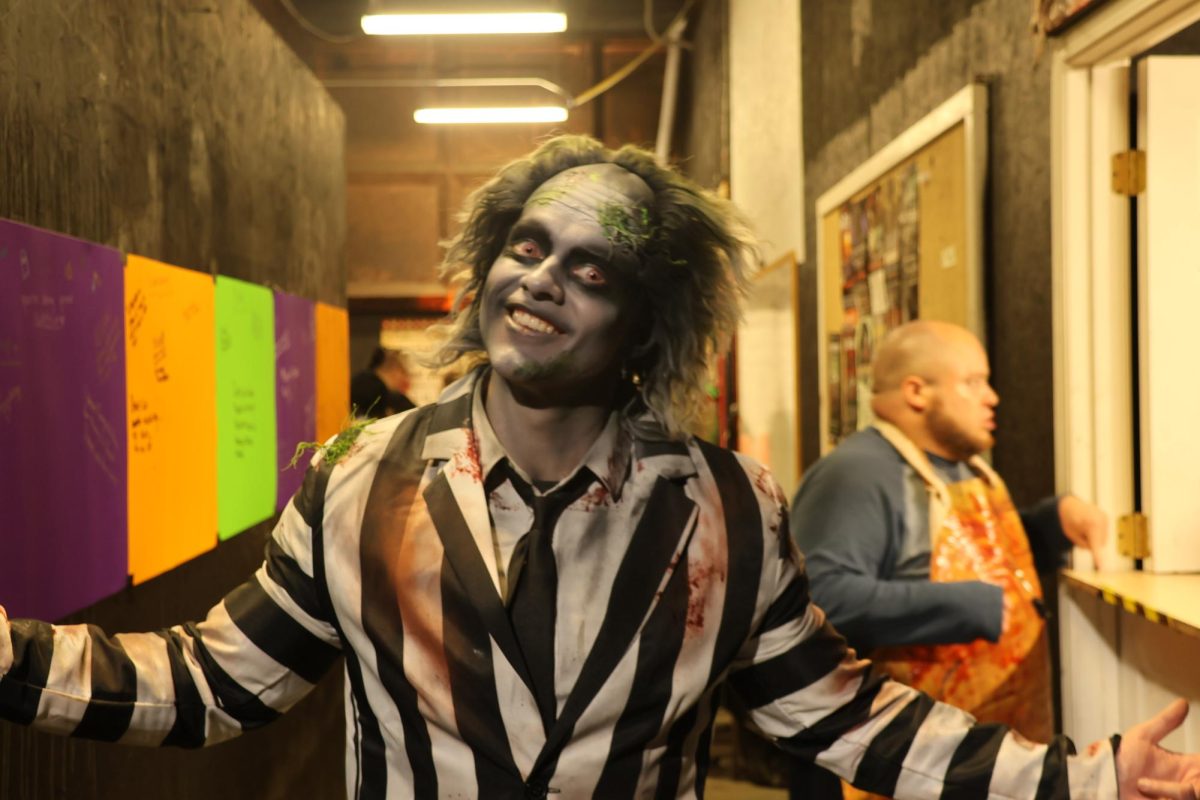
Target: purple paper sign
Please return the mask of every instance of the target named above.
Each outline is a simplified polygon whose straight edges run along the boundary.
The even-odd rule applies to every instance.
[[[127,583],[127,441],[125,382],[123,256],[115,250],[0,219],[0,454],[0,503],[6,512],[0,535],[0,601],[12,615],[57,620],[120,590]]]
[[[289,466],[298,443],[314,440],[316,434],[315,407],[315,307],[313,302],[293,295],[275,292],[276,375],[276,415],[279,474],[277,485],[276,510],[282,510],[301,485],[308,459],[302,457],[293,468]]]

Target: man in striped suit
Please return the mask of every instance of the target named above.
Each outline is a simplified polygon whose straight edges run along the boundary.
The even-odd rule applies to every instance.
[[[1137,783],[1151,797],[1195,797],[1200,759],[1167,753],[1154,745],[1187,711],[1180,703],[1158,718],[1077,756],[1064,738],[1039,746],[879,676],[850,650],[809,599],[807,579],[788,532],[784,495],[763,466],[685,435],[690,409],[697,407],[705,359],[733,328],[745,271],[755,260],[754,240],[731,207],[632,147],[611,152],[588,138],[562,137],[509,166],[473,196],[463,232],[450,244],[445,267],[464,287],[442,357],[474,356],[481,364],[431,405],[374,423],[349,447],[315,460],[301,491],[280,518],[259,573],[216,605],[205,621],[151,634],[106,636],[94,629],[0,618],[0,715],[51,730],[144,744],[205,745],[272,720],[295,703],[342,653],[347,677],[347,785],[350,798],[693,797],[702,794],[717,687],[727,680],[766,737],[872,791],[902,797],[1140,797]]]

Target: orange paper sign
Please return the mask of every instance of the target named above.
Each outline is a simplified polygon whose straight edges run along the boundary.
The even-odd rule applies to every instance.
[[[216,428],[214,326],[214,283],[211,276],[129,254],[127,260],[125,286],[125,317],[128,419],[129,567],[135,584],[150,579],[216,546],[217,539]]]
[[[340,432],[347,420],[349,413],[349,384],[350,380],[348,315],[347,310],[322,303],[316,303],[316,414],[317,440],[324,441]]]

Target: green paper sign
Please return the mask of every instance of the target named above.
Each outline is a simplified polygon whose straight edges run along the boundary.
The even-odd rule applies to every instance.
[[[276,446],[274,297],[268,288],[217,275],[215,291],[217,426],[218,537],[222,542],[271,517],[275,510],[276,488]]]

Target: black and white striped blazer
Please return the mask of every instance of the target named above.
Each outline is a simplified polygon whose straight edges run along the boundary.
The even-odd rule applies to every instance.
[[[107,636],[94,628],[0,619],[0,717],[61,732],[140,744],[198,746],[217,742],[272,720],[296,703],[343,653],[347,680],[347,788],[354,800],[445,797],[690,798],[702,793],[717,686],[728,680],[763,733],[794,754],[811,759],[877,793],[914,798],[961,797],[995,798],[1116,797],[1113,751],[1107,743],[1077,757],[1066,739],[1035,746],[996,726],[975,726],[968,715],[873,674],[809,601],[808,583],[788,532],[784,497],[768,472],[751,460],[694,440],[673,441],[633,431],[630,462],[611,526],[600,532],[613,577],[600,590],[560,584],[559,609],[586,609],[580,619],[596,621],[584,637],[558,627],[555,658],[577,664],[572,685],[560,687],[558,719],[545,731],[498,587],[498,568],[471,415],[477,372],[449,388],[437,403],[371,425],[346,458],[332,466],[317,463],[277,524],[259,572],[212,608],[205,621],[154,633]]]

